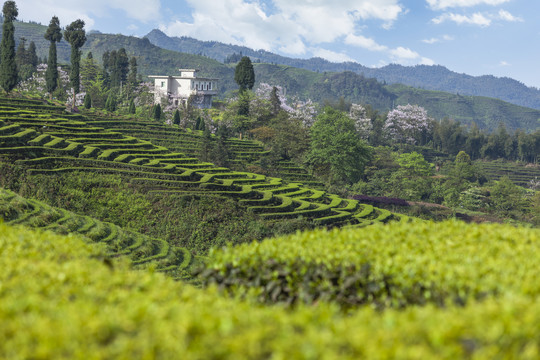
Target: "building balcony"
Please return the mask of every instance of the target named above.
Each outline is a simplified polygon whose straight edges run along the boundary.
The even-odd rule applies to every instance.
[[[218,90],[217,89],[207,90],[197,90],[193,89],[195,90],[191,90],[191,95],[216,95],[218,94]]]

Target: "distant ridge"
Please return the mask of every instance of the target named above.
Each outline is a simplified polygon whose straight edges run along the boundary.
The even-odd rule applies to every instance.
[[[410,103],[425,107],[429,115],[436,119],[449,118],[457,120],[466,125],[475,123],[481,128],[493,132],[502,122],[510,132],[518,130],[532,132],[540,129],[540,110],[512,104],[499,99],[480,96],[468,96],[463,92],[448,92],[428,90],[426,85],[419,88],[397,84],[385,85],[369,75],[350,71],[313,71],[290,65],[276,65],[268,62],[254,63],[257,82],[256,86],[261,82],[285,87],[288,95],[295,96],[302,100],[310,99],[323,105],[327,101],[339,101],[341,97],[346,101],[363,104],[369,104],[378,111],[385,112],[395,106]],[[195,52],[206,56],[164,49],[151,43],[150,39],[118,34],[106,34],[95,32],[87,34],[88,39],[82,49],[84,57],[91,51],[99,63],[104,52],[125,48],[128,55],[137,57],[139,73],[143,76],[161,74],[175,74],[179,68],[196,68],[201,70],[201,74],[220,79],[219,88],[220,96],[225,96],[238,88],[234,80],[234,64],[225,64],[210,57],[211,52],[205,52],[202,48]],[[28,41],[35,41],[38,55],[42,57],[47,56],[49,44],[43,37],[47,27],[36,23],[16,22],[16,40],[25,37]],[[68,64],[70,60],[70,45],[62,41],[58,46],[58,60],[60,64]],[[314,63],[319,63],[323,66],[338,65],[330,63],[322,59],[310,59]],[[214,42],[208,42],[209,48],[218,49],[226,45]],[[401,67],[390,66],[394,71],[398,76]],[[193,39],[185,38],[196,44],[203,43]],[[403,67],[404,71],[415,68]],[[257,54],[268,54],[258,50]],[[167,41],[176,41],[173,37]],[[301,62],[306,60],[291,59]]]
[[[424,65],[410,66],[405,66],[394,64],[379,68],[370,68],[354,62],[333,63],[321,58],[298,59],[281,56],[264,50],[254,50],[247,47],[222,43],[214,41],[202,41],[187,37],[170,37],[161,31],[154,29],[145,36],[153,44],[162,48],[180,52],[203,55],[222,62],[229,56],[235,53],[241,53],[252,58],[252,60],[295,67],[318,72],[337,72],[350,71],[391,84],[399,83],[428,90],[438,90],[463,95],[470,95],[497,98],[518,105],[536,109],[540,109],[540,89],[529,87],[518,81],[507,77],[500,78],[491,75],[477,76],[456,73],[441,65],[429,66]]]

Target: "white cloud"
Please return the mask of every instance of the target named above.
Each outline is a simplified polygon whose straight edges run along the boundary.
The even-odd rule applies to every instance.
[[[451,13],[445,13],[431,20],[433,23],[438,24],[442,23],[446,21],[452,21],[458,24],[466,24],[475,25],[483,27],[487,27],[491,25],[493,21],[498,21],[496,20],[511,22],[519,22],[524,20],[513,15],[507,11],[502,9],[496,14],[480,13],[478,12],[471,15],[466,15]]]
[[[514,16],[510,13],[509,12],[502,9],[498,11],[498,17],[501,21],[502,20],[510,22],[521,22],[524,20],[522,19]]]
[[[396,48],[389,51],[390,56],[393,62],[404,65],[412,65],[416,64],[429,65],[434,65],[435,63],[433,60],[426,57],[422,57],[419,53],[408,48],[402,47],[401,46]]]
[[[500,62],[499,65],[500,66],[504,67],[509,66],[511,66],[511,64],[506,61],[505,62],[504,60]]]
[[[403,10],[398,0],[338,0],[331,2],[324,0],[272,0],[272,12],[269,12],[266,5],[259,1],[237,0],[186,0],[192,9],[192,21],[177,21],[161,24],[160,29],[171,36],[191,36],[203,40],[214,40],[244,45],[257,49],[278,50],[291,55],[304,55],[309,47],[313,47],[325,43],[330,43],[354,33],[361,21],[369,19],[381,20],[385,25],[396,20]],[[372,47],[377,48],[374,41]]]
[[[509,0],[426,0],[429,6],[434,10],[443,10],[448,8],[467,7],[471,7],[479,5],[491,5],[493,6],[502,4],[511,1]]]
[[[475,13],[469,16],[460,14],[450,13],[446,13],[442,15],[433,19],[432,18],[432,22],[436,24],[440,24],[446,21],[452,21],[460,25],[463,24],[478,25],[476,26],[486,27],[491,25],[492,20],[481,13]]]
[[[340,63],[343,62],[355,62],[355,60],[350,57],[346,54],[344,53],[340,53],[325,49],[321,48],[314,48],[310,50],[312,52],[314,56],[322,58],[332,62]]]
[[[400,47],[399,47],[390,51],[390,53],[394,58],[399,59],[407,59],[407,60],[419,58],[420,56],[418,53],[408,48]]]
[[[428,39],[424,39],[421,41],[428,44],[432,44],[442,41],[438,38],[430,38]]]
[[[362,36],[354,35],[349,33],[345,38],[344,43],[350,45],[356,46],[372,51],[385,51],[388,49],[386,46],[378,44],[375,40]]]
[[[91,1],[83,0],[26,0],[17,2],[20,19],[36,21],[48,26],[53,15],[59,18],[62,27],[77,19],[81,19],[85,21],[86,29],[92,29],[95,22],[96,17],[106,17],[111,10],[121,10],[131,19],[146,22],[159,18],[160,0],[95,0]]]
[[[423,39],[422,42],[429,44],[433,44],[438,43],[444,41],[451,41],[455,39],[452,36],[448,35],[443,35],[442,37],[436,38],[438,37],[434,37],[427,39]]]

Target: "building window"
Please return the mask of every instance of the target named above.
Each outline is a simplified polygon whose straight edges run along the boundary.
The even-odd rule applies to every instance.
[[[165,87],[165,82],[163,81],[162,80],[161,85],[162,88]]]

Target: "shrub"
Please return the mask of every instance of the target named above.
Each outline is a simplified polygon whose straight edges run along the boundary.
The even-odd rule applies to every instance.
[[[540,313],[537,297],[509,295],[498,299],[490,299],[461,308],[414,307],[400,311],[389,310],[379,313],[368,307],[344,316],[335,307],[322,303],[315,307],[300,306],[292,311],[277,307],[264,307],[220,296],[215,289],[197,289],[150,271],[129,271],[125,264],[105,259],[98,249],[86,245],[76,237],[29,231],[0,224],[0,280],[2,287],[0,294],[0,358],[13,358],[70,359],[91,357],[96,359],[133,358],[170,359],[181,357],[187,359],[356,359],[367,358],[390,359],[482,359],[505,358],[536,359],[539,353],[538,332]]]
[[[292,235],[213,251],[201,277],[204,283],[217,285],[235,294],[254,293],[262,302],[309,303],[320,301],[334,301],[345,307],[367,304],[373,304],[378,307],[402,307],[410,305],[432,303],[443,305],[451,303],[465,304],[468,300],[509,293],[540,295],[540,283],[534,279],[540,275],[540,268],[536,265],[540,260],[540,230],[498,225],[475,225],[452,221],[440,223],[394,223],[386,226],[376,225],[359,230],[322,230]]]

